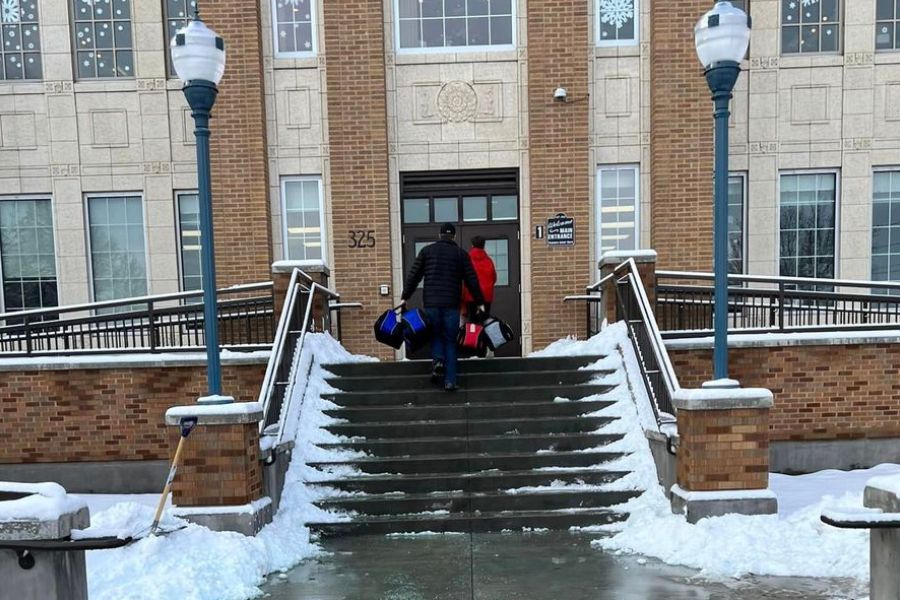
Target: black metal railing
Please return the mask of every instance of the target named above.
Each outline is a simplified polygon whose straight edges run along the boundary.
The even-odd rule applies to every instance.
[[[728,300],[728,328],[731,333],[781,333],[900,329],[900,284],[888,282],[732,275],[729,279]],[[710,335],[713,330],[714,276],[710,273],[658,271],[656,290],[656,318],[666,338],[702,337]]]
[[[341,303],[339,294],[317,283],[300,269],[294,269],[288,287],[272,345],[272,350],[258,400],[263,406],[264,417],[259,430],[275,436],[275,445],[280,444],[284,436],[284,414],[289,411],[294,385],[305,385],[314,362],[305,365],[300,364],[304,339],[308,332],[328,332],[341,341],[341,310],[348,308],[360,308],[360,303]],[[304,373],[298,372],[303,368],[308,370]]]
[[[640,368],[642,378],[651,401],[651,405],[658,425],[675,422],[675,413],[672,398],[679,385],[661,336],[635,262],[630,259],[622,263],[596,283],[587,288],[585,295],[566,297],[565,301],[585,301],[587,306],[587,334],[592,336],[599,332],[605,317],[606,294],[615,293],[616,320],[626,323],[629,338]]]
[[[196,300],[202,298],[202,291],[149,296],[86,304],[0,314],[0,357],[147,352],[151,353],[197,351],[205,349],[203,305]],[[220,346],[224,348],[250,350],[270,348],[274,334],[273,299],[273,283],[266,282],[225,288],[217,291]]]

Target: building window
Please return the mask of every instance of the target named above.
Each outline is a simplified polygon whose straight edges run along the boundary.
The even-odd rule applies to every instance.
[[[780,275],[791,277],[835,278],[835,237],[836,187],[837,177],[835,173],[806,174],[786,174],[781,176],[780,203]]]
[[[74,17],[76,70],[78,79],[130,77],[134,77],[134,63],[130,0],[72,0]]]
[[[638,247],[639,180],[637,166],[614,166],[612,167],[599,167],[597,174],[597,203],[598,257],[607,252],[633,250]]]
[[[598,0],[597,11],[597,21],[596,25],[598,46],[634,45],[639,41],[639,7],[638,0]]]
[[[193,15],[196,5],[196,0],[165,0],[164,3],[166,30],[167,36],[165,40],[168,73],[171,78],[177,77],[171,58],[171,41],[175,36],[178,30],[186,26]]]
[[[57,282],[55,263],[54,238],[51,201],[47,199],[0,199],[0,271],[3,287],[1,312],[43,308],[58,305]]]
[[[898,34],[900,34],[900,3],[893,0],[876,0],[876,33],[875,38],[876,50],[892,50],[900,48],[900,41],[898,41]]]
[[[743,274],[746,254],[745,249],[745,178],[743,174],[729,175],[728,186],[728,270],[729,274]]]
[[[873,181],[872,244],[872,259],[871,276],[873,281],[900,281],[900,171],[875,172]]]
[[[143,210],[140,196],[97,196],[88,198],[89,241],[94,298],[96,302],[147,295],[147,277]]]
[[[282,180],[282,197],[285,255],[289,260],[324,260],[325,233],[323,223],[323,213],[321,177],[291,177]]]
[[[38,21],[38,0],[0,0],[0,80],[30,80],[42,78],[42,67]]]
[[[402,50],[428,48],[461,48],[512,47],[514,43],[514,23],[513,0],[395,0],[395,9],[398,16],[397,38],[398,48]]]
[[[183,291],[193,291],[202,289],[201,262],[201,235],[199,211],[199,198],[196,192],[177,194],[178,226],[178,231],[180,251],[181,281]]]
[[[782,54],[825,52],[839,52],[840,18],[840,0],[781,0],[782,10],[781,32],[782,36]]]
[[[275,46],[276,56],[284,57],[313,55],[316,51],[315,34],[315,7],[314,0],[272,0]]]

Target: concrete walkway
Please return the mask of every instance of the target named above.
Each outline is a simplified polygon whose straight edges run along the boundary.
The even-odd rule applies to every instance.
[[[776,578],[755,579],[713,584],[692,580],[694,572],[632,557],[612,556],[590,547],[591,536],[557,532],[527,534],[490,534],[401,537],[366,536],[337,538],[325,541],[324,548],[330,555],[300,565],[285,577],[276,577],[264,588],[271,600],[701,600],[823,600],[827,598],[858,598],[866,595],[849,582]]]

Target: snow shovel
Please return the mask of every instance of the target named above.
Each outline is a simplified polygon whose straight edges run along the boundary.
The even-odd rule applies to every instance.
[[[169,494],[180,462],[185,441],[198,421],[198,417],[184,417],[180,419],[181,434],[165,485],[156,511],[154,520],[150,528],[150,535],[155,536],[157,533],[165,504]]]

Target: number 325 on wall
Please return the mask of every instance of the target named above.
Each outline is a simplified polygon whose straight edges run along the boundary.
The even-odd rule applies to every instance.
[[[348,247],[361,249],[370,248],[374,248],[376,244],[373,230],[349,230],[349,240]]]

